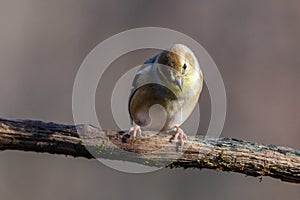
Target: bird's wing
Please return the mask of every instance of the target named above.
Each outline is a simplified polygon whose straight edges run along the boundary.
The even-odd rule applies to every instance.
[[[155,62],[158,56],[158,55],[155,56],[145,61],[144,64],[150,64]]]
[[[130,98],[138,87],[142,86],[142,84],[150,81],[150,79],[153,79],[151,75],[152,68],[153,66],[153,62],[154,64],[156,60],[158,55],[154,56],[156,57],[151,58],[144,62],[144,63],[141,67],[137,72],[132,84]],[[130,101],[129,102],[130,104]]]
[[[144,85],[148,82],[151,82],[153,78],[152,73],[151,73],[153,69],[153,65],[155,62],[158,56],[158,55],[155,56],[145,61],[143,65],[141,67],[137,72],[134,78],[131,88],[131,90],[129,98],[128,107],[130,116],[132,119],[131,115],[130,110],[130,104],[133,97],[138,88]]]

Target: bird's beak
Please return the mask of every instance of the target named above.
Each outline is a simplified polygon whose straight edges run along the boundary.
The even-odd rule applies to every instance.
[[[182,77],[176,77],[175,82],[176,80],[176,83],[182,92],[183,86],[183,81]]]

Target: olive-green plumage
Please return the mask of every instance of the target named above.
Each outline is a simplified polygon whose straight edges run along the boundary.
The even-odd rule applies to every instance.
[[[157,121],[163,124],[157,127],[150,127],[153,129],[166,130],[172,128],[176,125],[181,125],[190,115],[198,101],[203,85],[203,76],[197,59],[191,50],[183,44],[175,44],[168,49],[163,51],[159,54],[144,63],[135,76],[132,86],[131,94],[129,100],[129,111],[133,124],[145,127],[149,126],[151,124],[158,124],[152,122]],[[151,107],[156,104],[161,105],[164,109],[165,115],[165,119],[153,118],[151,120],[149,112]]]

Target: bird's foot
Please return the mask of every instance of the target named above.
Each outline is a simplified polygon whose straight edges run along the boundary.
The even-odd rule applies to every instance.
[[[142,136],[142,132],[140,126],[136,125],[135,125],[131,127],[128,132],[133,139],[135,139],[137,136],[140,137]]]
[[[174,141],[177,142],[178,140],[179,137],[179,144],[182,148],[184,144],[187,140],[187,136],[181,128],[177,125],[175,125],[174,128],[176,132],[175,136],[174,137]]]

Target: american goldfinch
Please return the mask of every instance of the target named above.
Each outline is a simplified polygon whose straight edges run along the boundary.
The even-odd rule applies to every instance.
[[[173,129],[176,133],[174,139],[176,142],[179,137],[181,146],[187,140],[187,136],[179,126],[189,117],[197,103],[203,86],[203,75],[197,59],[192,51],[186,46],[182,44],[174,44],[169,48],[152,58],[146,61],[138,71],[133,81],[131,92],[129,99],[129,113],[131,118],[132,126],[129,130],[129,132],[134,138],[137,135],[141,135],[141,128],[146,127],[156,121],[161,122],[157,131],[165,131]],[[164,119],[155,118],[151,117],[150,110],[152,106],[158,104],[164,108]]]

